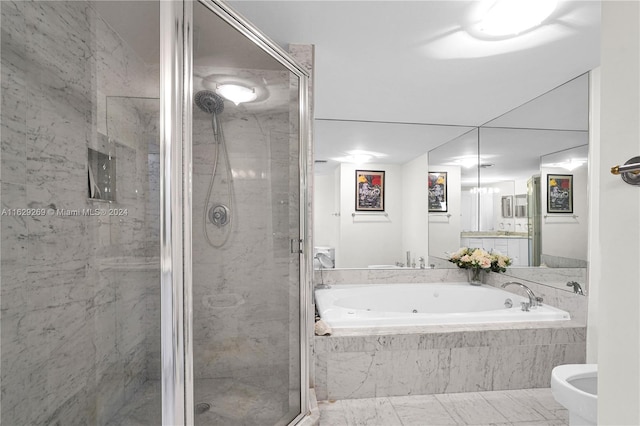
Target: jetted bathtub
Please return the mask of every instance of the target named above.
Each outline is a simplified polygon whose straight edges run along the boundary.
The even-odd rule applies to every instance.
[[[522,296],[488,285],[474,286],[464,283],[419,283],[417,284],[366,284],[332,285],[329,289],[315,289],[317,309],[322,319],[332,328],[341,328],[428,325],[447,324],[466,324],[570,320],[569,313],[551,306],[544,304],[526,312],[521,310],[521,302],[529,302],[528,297]]]

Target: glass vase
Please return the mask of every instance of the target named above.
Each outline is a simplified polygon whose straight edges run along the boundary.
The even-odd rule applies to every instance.
[[[484,272],[481,268],[470,268],[466,271],[468,271],[468,279],[470,284],[478,286],[483,284]]]

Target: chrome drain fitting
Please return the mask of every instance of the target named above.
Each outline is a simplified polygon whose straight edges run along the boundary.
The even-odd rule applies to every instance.
[[[211,409],[211,405],[208,403],[197,403],[195,407],[195,414],[198,415],[203,414]]]

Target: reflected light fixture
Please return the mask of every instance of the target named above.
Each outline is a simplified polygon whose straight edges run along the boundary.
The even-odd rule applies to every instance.
[[[343,163],[352,163],[359,164],[366,163],[372,160],[381,158],[386,157],[386,154],[376,152],[359,150],[352,150],[345,153],[348,155],[341,157],[337,158],[333,158],[333,160]]]
[[[496,187],[473,187],[468,191],[472,194],[496,194],[500,193],[500,188]]]
[[[254,101],[257,97],[255,89],[243,86],[236,84],[222,84],[217,86],[216,92],[222,96],[226,99],[232,102],[237,106],[241,103]]]
[[[563,168],[569,171],[573,171],[573,170],[578,168],[587,163],[587,160],[579,159],[571,158],[571,159],[556,163],[552,163],[542,164],[543,167],[558,168]]]
[[[530,29],[539,25],[554,12],[557,6],[557,0],[494,0],[479,24],[479,30],[488,35],[497,37],[504,36],[513,36]]]
[[[444,163],[447,165],[459,166],[467,169],[475,166],[478,165],[478,160],[477,156],[464,156],[453,160],[455,161],[448,163]]]

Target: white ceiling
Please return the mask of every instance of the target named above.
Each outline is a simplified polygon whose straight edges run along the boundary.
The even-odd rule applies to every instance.
[[[558,8],[545,25],[515,38],[506,40],[483,40],[472,37],[465,29],[476,1],[245,1],[230,1],[232,6],[277,43],[284,47],[290,43],[310,43],[316,46],[315,103],[315,118],[332,119],[438,124],[481,125],[599,65],[599,41],[600,5],[598,1],[560,1]]]
[[[543,26],[514,38],[501,40],[485,40],[473,37],[468,30],[477,1],[230,1],[232,6],[284,49],[290,43],[315,44],[315,73],[314,78],[316,159],[329,160],[356,149],[386,153],[385,162],[403,163],[465,133],[472,127],[487,124],[498,127],[584,130],[588,129],[588,92],[585,78],[578,84],[562,85],[599,65],[600,1],[559,1],[558,9]],[[326,171],[336,164],[316,164],[316,172]]]

